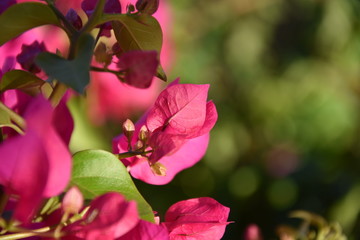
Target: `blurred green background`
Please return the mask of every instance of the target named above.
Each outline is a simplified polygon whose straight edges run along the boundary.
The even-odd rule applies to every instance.
[[[301,209],[321,215],[330,221],[338,221],[349,239],[359,239],[360,233],[360,24],[360,1],[356,0],[191,0],[171,0],[174,21],[173,32],[175,55],[173,70],[169,73],[170,79],[180,76],[183,83],[211,83],[210,98],[214,100],[219,114],[219,120],[211,134],[211,141],[205,158],[194,167],[182,172],[167,186],[152,186],[136,181],[140,191],[162,218],[168,206],[178,201],[194,197],[209,196],[231,208],[230,220],[236,222],[229,225],[223,239],[242,239],[245,227],[252,223],[258,224],[265,239],[276,239],[276,228],[281,224],[297,224],[297,221],[289,221],[288,214],[293,210]],[[111,134],[99,128],[94,130],[94,136],[104,135],[111,140]],[[110,148],[109,142],[102,148]]]

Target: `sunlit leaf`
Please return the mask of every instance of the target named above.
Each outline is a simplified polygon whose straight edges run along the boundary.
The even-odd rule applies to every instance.
[[[118,192],[125,196],[129,200],[133,200],[137,201],[139,213],[142,219],[153,222],[154,220],[154,216],[151,208],[138,191],[130,176],[126,168],[116,156],[106,151],[98,150],[87,150],[85,151],[79,152],[74,155],[73,170],[71,182],[72,185],[76,185],[82,192],[86,199],[91,199],[108,192]]]
[[[149,15],[145,14],[134,17],[134,16],[115,14],[104,14],[100,22],[101,23],[112,21],[112,26],[117,40],[122,50],[126,52],[133,50],[145,50],[147,51],[154,50],[160,53],[162,48],[163,36],[160,24],[158,22],[155,18]],[[166,82],[166,76],[160,64],[157,71],[157,76]]]
[[[88,84],[90,80],[90,74],[89,76],[91,58],[93,53],[94,43],[94,38],[90,35],[84,35],[79,41],[78,45],[78,49],[76,58],[72,60],[68,60],[61,57],[55,54],[45,52],[38,55],[36,62],[49,76],[67,85],[72,88],[76,91],[80,93],[84,93],[85,88]]]
[[[10,7],[4,12],[0,16],[0,46],[19,35],[28,30],[40,26],[50,24],[61,26],[61,25],[58,19],[51,9],[46,5],[41,3],[31,2],[22,3],[16,4]]]
[[[4,74],[4,75],[1,80],[0,85],[0,92],[3,92],[7,90],[14,89],[22,89],[24,90],[36,87],[39,87],[45,83],[45,81],[44,81],[33,74],[29,72],[21,70],[13,70]]]

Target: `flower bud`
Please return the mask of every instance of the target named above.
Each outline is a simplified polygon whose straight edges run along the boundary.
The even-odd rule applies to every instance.
[[[151,169],[151,170],[155,175],[160,176],[166,176],[166,171],[167,171],[166,167],[162,164],[158,162],[155,163],[150,165]]]
[[[67,12],[65,17],[72,25],[76,30],[80,30],[82,27],[83,26],[82,21],[80,17],[77,13],[73,8],[70,8],[68,12]]]
[[[138,140],[135,145],[135,150],[139,150],[139,149],[143,148],[144,145],[142,141]]]
[[[70,214],[76,214],[80,211],[83,206],[83,197],[80,191],[77,187],[72,187],[65,195],[62,202],[62,207],[64,211]]]
[[[102,63],[106,67],[111,64],[112,60],[112,54],[111,54],[107,52],[107,48],[105,44],[106,43],[100,42],[96,48],[94,52],[95,59],[98,63]]]
[[[139,0],[136,2],[136,6],[137,10],[141,12],[146,14],[153,15],[157,10],[159,6],[159,0]]]
[[[145,143],[147,140],[149,136],[149,132],[146,126],[144,125],[143,125],[140,130],[139,135],[139,139],[143,142]]]
[[[122,127],[124,135],[126,136],[129,141],[130,141],[132,137],[134,132],[135,132],[135,126],[133,122],[129,119],[128,119],[123,123]]]
[[[28,71],[32,73],[37,73],[41,72],[41,70],[35,63],[35,59],[39,53],[46,51],[46,48],[43,42],[39,43],[38,41],[34,41],[33,43],[29,45],[23,44],[21,48],[21,53],[16,56],[16,59],[23,69]]]

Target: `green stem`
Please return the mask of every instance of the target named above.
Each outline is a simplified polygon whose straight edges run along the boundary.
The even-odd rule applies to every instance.
[[[105,72],[112,73],[116,75],[123,75],[124,73],[124,71],[117,71],[105,68],[101,68],[93,66],[92,66],[89,68],[93,71],[101,72]]]
[[[63,29],[67,32],[68,36],[74,35],[73,34],[78,31],[75,28],[66,18],[56,7],[53,2],[49,0],[45,0],[48,5],[59,19],[62,21],[65,28]]]
[[[99,0],[96,5],[94,13],[91,16],[88,21],[85,25],[81,30],[81,32],[89,32],[99,23],[97,23],[98,21],[101,17],[102,16],[105,5],[105,0]]]
[[[53,107],[56,107],[59,103],[66,92],[67,88],[67,86],[62,83],[58,82],[57,82],[55,86],[53,91],[50,96],[49,99]],[[70,41],[70,47],[69,54],[67,58],[69,60],[71,60],[75,58],[78,41],[80,34],[79,32],[75,31],[70,37],[69,35]]]
[[[41,233],[44,233],[49,231],[50,229],[50,227],[45,227],[43,228],[39,228],[41,229],[34,230],[30,232],[26,232],[10,234],[2,236],[0,236],[0,240],[12,240],[21,239],[34,236],[41,235]]]
[[[144,156],[146,154],[151,153],[154,151],[150,150],[145,152],[141,151],[142,152],[136,151],[131,151],[118,154],[116,154],[120,160],[121,159],[137,156],[135,155],[140,155]]]
[[[67,86],[59,82],[58,82],[55,87],[49,98],[49,100],[52,106],[55,107],[57,106],[66,92],[67,88]]]
[[[1,216],[5,208],[9,198],[9,195],[5,193],[5,192],[2,186],[0,186],[0,216]]]
[[[10,117],[11,120],[15,123],[23,130],[27,129],[26,128],[26,123],[24,119],[19,115],[15,112],[9,108],[1,102],[0,103],[0,109],[7,113]]]

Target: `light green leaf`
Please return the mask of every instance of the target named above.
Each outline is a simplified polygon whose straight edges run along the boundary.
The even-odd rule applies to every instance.
[[[25,90],[41,86],[46,82],[44,81],[33,74],[30,74],[32,73],[21,70],[11,70],[13,71],[6,72],[2,78],[0,84],[0,93],[11,89],[20,89]]]
[[[161,27],[157,20],[153,17],[149,15],[145,14],[135,16],[115,14],[104,14],[100,22],[101,23],[112,21],[112,26],[117,40],[122,50],[126,51],[125,52],[133,50],[141,50],[148,51],[155,50],[159,53],[161,52],[163,37]],[[166,81],[167,79],[165,74],[160,64],[157,72],[157,76],[161,79]]]
[[[71,185],[76,185],[81,191],[86,199],[91,199],[108,192],[118,192],[125,196],[129,200],[135,200],[138,205],[139,214],[142,219],[153,222],[154,220],[154,216],[150,206],[144,199],[137,189],[126,169],[126,168],[116,156],[108,152],[100,150],[87,150],[76,153],[73,157],[73,170],[72,174]]]
[[[51,9],[46,5],[41,3],[31,2],[27,2],[25,3],[20,3],[13,5],[0,15],[0,46],[19,35],[28,30],[42,25],[51,24],[56,25],[62,27],[58,19]]]
[[[85,87],[89,84],[90,78],[90,64],[93,52],[94,44],[95,40],[90,34],[86,34],[79,39],[77,55],[75,59],[69,60],[63,58],[55,54],[50,53],[46,52],[40,53],[36,59],[36,63],[51,77],[67,85],[72,88],[76,91],[80,93],[84,93]]]

